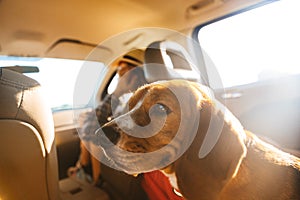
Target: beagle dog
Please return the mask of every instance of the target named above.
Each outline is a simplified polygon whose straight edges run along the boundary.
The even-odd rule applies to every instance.
[[[300,199],[300,159],[275,147],[268,143],[263,141],[252,133],[243,129],[239,121],[219,102],[213,96],[209,89],[197,83],[181,80],[172,80],[152,83],[139,88],[129,100],[127,109],[124,114],[116,118],[99,129],[96,134],[100,145],[104,150],[111,165],[130,174],[142,173],[157,170],[163,171],[176,191],[186,199],[196,200],[201,199],[209,200],[220,199],[225,200],[230,199],[259,199],[263,200],[270,199]],[[113,129],[118,130],[113,133],[106,129]]]

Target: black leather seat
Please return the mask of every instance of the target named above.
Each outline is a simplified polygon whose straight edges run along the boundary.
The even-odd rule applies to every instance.
[[[145,51],[145,61],[144,68],[145,76],[148,82],[153,82],[161,80],[182,79],[198,82],[200,82],[200,74],[188,52],[180,45],[174,42],[170,41],[157,41],[150,44]]]

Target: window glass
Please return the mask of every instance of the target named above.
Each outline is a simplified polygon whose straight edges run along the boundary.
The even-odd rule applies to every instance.
[[[234,86],[247,84],[260,81],[274,79],[280,77],[292,75],[300,73],[300,59],[299,55],[300,49],[300,33],[299,24],[300,14],[299,10],[300,4],[300,0],[282,0],[233,16],[200,28],[198,34],[198,39],[202,49],[205,54],[204,58],[207,65],[212,64],[215,66],[208,69],[208,74],[210,83],[213,88]],[[218,73],[220,79],[213,73]]]
[[[110,94],[112,94],[116,88],[119,80],[119,76],[116,72],[115,74],[112,79],[112,80],[109,84],[107,89],[107,93]]]
[[[33,73],[25,73],[25,75],[34,79],[38,81],[42,85],[45,95],[48,100],[53,111],[56,111],[68,109],[73,109],[73,93],[75,84],[77,80],[78,75],[82,66],[87,64],[87,61],[75,60],[62,59],[46,58],[41,59],[37,58],[30,58],[14,57],[0,56],[0,67],[11,66],[35,66],[39,68],[39,72]],[[90,95],[85,95],[88,97],[82,99],[80,104],[83,106],[87,105],[90,99]],[[90,62],[92,64],[96,64],[101,67],[105,67],[102,63]]]

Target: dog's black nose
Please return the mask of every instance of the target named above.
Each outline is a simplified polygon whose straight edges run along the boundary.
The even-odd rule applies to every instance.
[[[120,137],[119,129],[118,128],[116,124],[112,123],[107,123],[109,124],[105,124],[102,128],[102,130],[107,138],[114,144],[116,144],[118,141]]]

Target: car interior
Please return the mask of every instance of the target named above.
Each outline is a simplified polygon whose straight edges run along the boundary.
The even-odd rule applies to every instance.
[[[18,1],[0,0],[0,200],[16,200],[20,199],[37,200],[52,199],[81,200],[124,200],[149,199],[140,184],[143,175],[135,177],[101,164],[101,183],[95,186],[78,174],[74,176],[68,176],[68,169],[76,165],[80,154],[80,116],[84,113],[94,110],[104,97],[116,88],[118,66],[112,65],[126,53],[134,49],[142,49],[144,53],[144,62],[141,66],[148,83],[165,80],[184,79],[208,86],[216,98],[226,106],[240,121],[244,127],[274,145],[299,157],[300,153],[300,60],[298,55],[300,43],[300,31],[297,27],[299,16],[298,9],[300,5],[297,0],[208,0],[142,1],[132,0],[90,1],[76,0],[50,1],[24,0]]]

